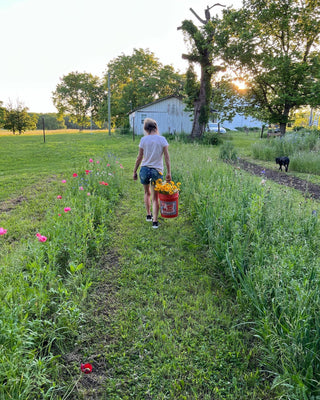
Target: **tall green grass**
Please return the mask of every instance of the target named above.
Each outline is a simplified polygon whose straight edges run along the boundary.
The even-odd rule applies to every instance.
[[[274,161],[275,157],[290,156],[290,169],[299,172],[315,174],[320,174],[320,155],[319,157],[320,141],[319,136],[315,133],[307,133],[288,133],[283,137],[258,141],[252,145],[252,153],[254,158],[267,161],[270,160]]]
[[[318,307],[320,299],[319,288],[320,268],[318,251],[320,230],[319,217],[320,210],[319,203],[305,200],[288,188],[283,189],[272,183],[249,175],[237,168],[219,163],[205,148],[188,146],[181,150],[179,163],[180,177],[183,190],[181,194],[187,203],[189,211],[203,239],[208,245],[211,253],[213,270],[218,264],[222,274],[233,280],[235,293],[244,310],[248,311],[248,318],[243,322],[253,329],[253,333],[260,338],[264,356],[260,366],[267,371],[273,379],[273,385],[283,389],[283,398],[298,400],[320,395],[320,359],[318,350],[320,345],[320,329]],[[184,166],[184,159],[188,159],[187,170]]]

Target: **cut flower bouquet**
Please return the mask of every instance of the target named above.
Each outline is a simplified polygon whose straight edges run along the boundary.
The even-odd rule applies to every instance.
[[[180,191],[180,187],[181,183],[180,182],[174,183],[174,181],[168,181],[170,182],[163,181],[160,179],[158,179],[155,184],[155,188],[154,186],[155,191],[159,192],[159,193],[167,195],[171,195]]]

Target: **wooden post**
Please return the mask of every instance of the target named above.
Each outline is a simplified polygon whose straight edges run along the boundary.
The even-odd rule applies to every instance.
[[[135,139],[135,133],[134,128],[135,130],[135,124],[134,126],[135,122],[135,116],[133,116],[133,142]]]
[[[42,117],[42,122],[43,130],[43,134],[44,144],[45,142],[45,126],[44,117]]]

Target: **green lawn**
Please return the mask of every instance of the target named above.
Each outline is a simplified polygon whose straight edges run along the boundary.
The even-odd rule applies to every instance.
[[[218,160],[219,148],[170,141],[173,180],[182,182],[178,218],[161,220],[161,227],[155,231],[145,219],[142,186],[132,180],[132,170],[138,151],[139,139],[102,133],[48,135],[45,144],[39,136],[0,137],[0,226],[9,230],[0,239],[1,285],[6,288],[2,310],[7,323],[1,334],[0,398],[14,398],[75,399],[95,398],[108,399],[273,399],[284,398],[297,400],[312,393],[317,394],[309,365],[315,365],[308,347],[312,340],[316,346],[317,335],[313,333],[315,315],[310,311],[308,320],[304,318],[306,295],[311,303],[317,300],[317,292],[311,284],[318,275],[313,251],[316,247],[318,204],[304,202],[299,194],[289,197],[284,205],[282,189],[272,184],[262,188],[260,180]],[[237,134],[232,142],[242,156],[249,155],[254,136]],[[291,247],[276,238],[286,226],[286,218],[290,223]],[[80,374],[79,367],[82,362],[92,362],[92,375]],[[300,307],[292,307],[294,289],[298,292],[304,303]],[[39,244],[35,241],[36,231],[48,236],[48,242]],[[272,292],[272,282],[276,282],[276,303],[268,302]],[[281,333],[297,323],[297,336]],[[72,212],[61,217],[57,213],[70,204]],[[294,364],[294,355],[308,354],[299,364]],[[305,349],[302,344],[305,332],[310,336]],[[108,187],[99,185],[99,179],[111,181]],[[91,182],[83,171],[92,168]],[[120,174],[118,183],[112,181],[115,171]],[[114,160],[110,171],[106,163],[108,159]],[[57,201],[57,194],[62,194],[64,204]],[[295,348],[290,350],[289,341],[295,340]],[[262,306],[266,306],[263,318],[259,316]],[[79,191],[79,184],[87,185],[85,191]],[[67,179],[67,189],[61,184],[61,179]],[[248,268],[248,282],[242,268]],[[296,259],[301,265],[293,268]],[[311,247],[304,245],[307,239]]]

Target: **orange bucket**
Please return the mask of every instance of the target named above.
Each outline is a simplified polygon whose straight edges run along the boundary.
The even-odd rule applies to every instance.
[[[178,216],[178,206],[179,192],[177,192],[173,194],[172,195],[159,193],[160,205],[160,212],[162,217],[165,218],[173,218]]]

